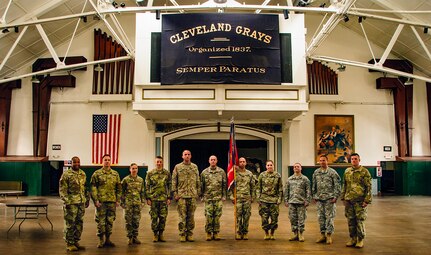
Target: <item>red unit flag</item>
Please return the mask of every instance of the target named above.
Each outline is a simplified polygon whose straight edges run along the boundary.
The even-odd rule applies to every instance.
[[[229,190],[233,188],[235,184],[235,168],[238,164],[238,156],[236,143],[235,136],[235,125],[232,118],[230,126],[230,140],[229,144],[228,165],[227,169],[228,183],[228,188]]]

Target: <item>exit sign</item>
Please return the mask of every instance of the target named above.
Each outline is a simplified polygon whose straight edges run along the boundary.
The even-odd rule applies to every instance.
[[[52,146],[52,150],[61,150],[61,144],[53,144]]]

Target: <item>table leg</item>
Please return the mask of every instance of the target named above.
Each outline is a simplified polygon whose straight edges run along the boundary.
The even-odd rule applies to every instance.
[[[12,225],[11,225],[7,231],[7,236],[9,232],[11,229],[12,229],[16,222],[17,214],[16,207],[14,207],[14,221]]]

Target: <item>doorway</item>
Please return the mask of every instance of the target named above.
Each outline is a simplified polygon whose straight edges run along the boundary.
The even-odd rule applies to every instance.
[[[218,156],[218,166],[226,170],[228,161],[229,140],[215,140],[193,139],[175,139],[170,141],[169,162],[169,169],[172,171],[175,165],[182,162],[182,152],[187,149],[191,151],[192,155],[192,162],[196,164],[200,172],[209,166],[208,158],[212,155]],[[268,151],[268,142],[264,140],[236,140],[238,153],[239,157],[245,157],[247,160],[247,169],[251,170],[256,175],[264,170],[264,164],[267,159]]]

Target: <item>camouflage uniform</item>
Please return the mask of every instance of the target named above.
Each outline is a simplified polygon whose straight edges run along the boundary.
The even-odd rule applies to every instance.
[[[200,191],[200,182],[199,173],[197,165],[193,163],[185,164],[183,162],[176,165],[173,171],[172,180],[172,190],[174,194],[174,197],[179,197],[177,209],[179,214],[179,222],[178,227],[180,236],[192,236],[195,225],[194,217],[194,213],[196,209],[196,198]]]
[[[339,197],[341,188],[340,183],[340,178],[336,171],[329,167],[325,170],[321,168],[316,169],[313,174],[312,183],[312,193],[313,199],[317,200],[317,207],[318,219],[320,227],[320,231],[322,234],[326,233],[331,235],[334,231],[334,220],[336,213],[336,204],[331,202],[332,199],[336,199]]]
[[[304,231],[306,215],[306,208],[305,203],[310,203],[311,199],[311,192],[310,181],[306,176],[301,174],[302,175],[293,175],[288,178],[286,182],[285,190],[284,195],[284,201],[289,204],[289,220],[290,218],[292,232],[302,232]]]
[[[236,201],[237,233],[241,235],[245,235],[248,234],[249,221],[251,214],[251,204],[255,196],[255,189],[256,181],[254,176],[251,171],[246,169],[243,173],[238,169],[235,174]],[[234,201],[234,195],[232,190],[228,193],[230,193],[230,199]]]
[[[125,208],[125,216],[127,235],[128,238],[136,238],[138,236],[139,226],[141,215],[141,209],[145,200],[145,191],[144,180],[139,176],[134,177],[130,175],[128,175],[121,181],[122,189],[121,205]]]
[[[349,233],[351,238],[364,239],[365,235],[365,225],[364,223],[367,217],[367,207],[362,207],[363,202],[370,204],[372,200],[371,191],[371,176],[367,168],[361,166],[355,170],[353,167],[346,168],[344,175],[344,182],[341,194],[341,199],[345,201],[345,215],[348,221]]]
[[[109,168],[102,168],[96,171],[95,171],[91,178],[91,195],[95,204],[97,201],[101,203],[101,207],[96,207],[95,220],[96,221],[98,230],[97,234],[100,238],[104,236],[109,237],[112,233],[113,223],[116,217],[116,203],[120,203],[121,193],[121,184],[118,172]]]
[[[69,169],[62,174],[59,183],[59,194],[61,199],[64,203],[63,209],[65,226],[64,231],[64,238],[68,246],[70,245],[74,245],[79,242],[83,228],[83,219],[85,212],[85,205],[89,199],[88,194],[86,191],[86,173],[80,169],[77,171]]]
[[[157,235],[163,233],[168,213],[168,209],[167,200],[171,198],[171,175],[169,171],[165,169],[158,170],[154,169],[147,173],[146,178],[146,199],[151,201],[151,206],[149,214],[150,214],[152,223],[151,224],[152,231]]]
[[[256,196],[259,203],[259,214],[262,220],[262,229],[266,231],[275,231],[278,227],[279,205],[281,203],[283,196],[283,187],[280,173],[275,172],[271,172],[265,171],[259,175],[258,182],[256,190]],[[271,218],[271,222],[269,222],[269,218]]]
[[[227,188],[227,180],[225,171],[219,167],[212,168],[208,166],[201,174],[201,195],[205,201],[205,214],[206,218],[205,231],[208,233],[216,233],[220,232],[220,218],[222,214],[223,201],[221,201],[226,199]]]

